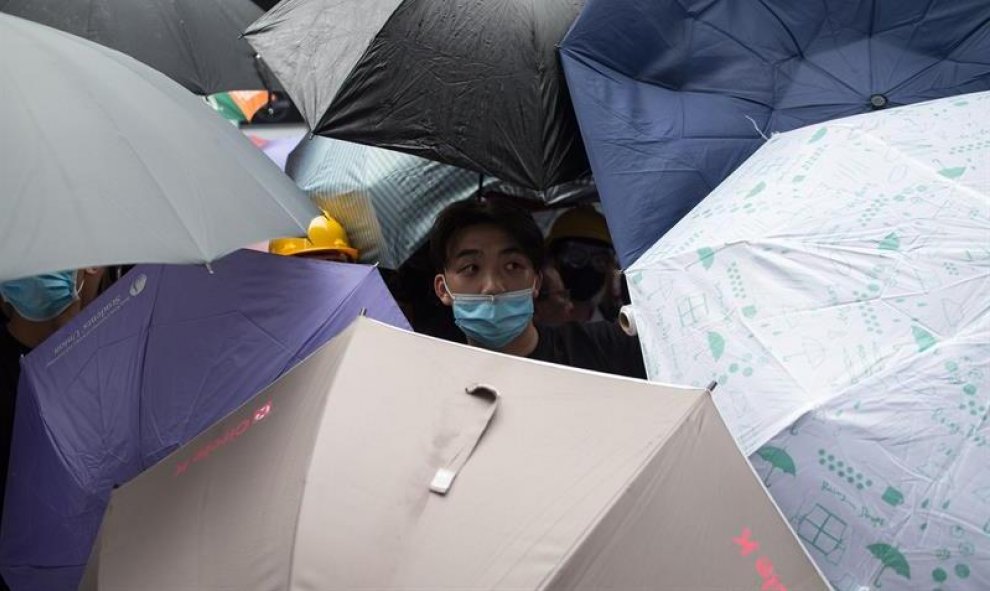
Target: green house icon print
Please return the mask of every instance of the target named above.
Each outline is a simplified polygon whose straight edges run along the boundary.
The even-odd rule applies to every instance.
[[[800,519],[797,530],[798,536],[810,547],[823,554],[826,560],[833,564],[838,564],[844,554],[845,548],[843,537],[847,528],[847,523],[835,514],[818,503],[814,508]]]

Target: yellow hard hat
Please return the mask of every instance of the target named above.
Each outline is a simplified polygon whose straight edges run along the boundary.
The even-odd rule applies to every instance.
[[[351,261],[357,261],[358,251],[350,246],[346,232],[342,225],[334,219],[324,214],[313,218],[310,222],[306,238],[287,237],[270,240],[268,252],[285,256],[291,256],[322,252],[340,252],[347,256]]]
[[[572,208],[560,215],[553,223],[547,237],[546,242],[548,246],[561,239],[574,238],[595,240],[611,246],[612,242],[604,216],[590,206],[583,205]]]

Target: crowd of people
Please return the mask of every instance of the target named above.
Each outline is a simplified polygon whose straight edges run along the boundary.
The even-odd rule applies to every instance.
[[[553,222],[546,237],[530,212],[501,199],[476,197],[450,205],[437,217],[426,244],[398,270],[382,270],[382,276],[415,331],[511,355],[596,371],[645,378],[643,360],[636,337],[625,335],[616,321],[620,308],[628,298],[603,215],[588,204],[564,210]],[[0,479],[5,489],[21,358],[71,320],[129,268],[125,267],[97,267],[46,274],[0,283]],[[323,215],[313,219],[305,237],[276,238],[269,243],[269,252],[279,255],[311,258],[341,263],[357,263],[359,253],[348,241],[346,230],[333,218]]]
[[[646,377],[638,341],[624,333],[615,321],[621,301],[619,274],[603,217],[588,206],[567,211],[555,221],[546,239],[529,213],[497,200],[468,200],[450,205],[437,219],[430,236],[429,252],[434,272],[433,291],[436,299],[449,310],[460,335],[447,333],[449,338],[495,351],[597,371],[636,377]]]
[[[381,270],[389,290],[416,332],[514,355],[631,377],[645,377],[638,340],[623,333],[616,321],[621,306],[629,299],[603,215],[590,205],[574,206],[557,214],[545,236],[529,211],[501,199],[476,197],[450,205],[438,216],[425,245],[398,270]],[[0,391],[3,397],[0,419],[9,435],[19,371],[19,359],[67,323],[126,271],[129,267],[95,267],[28,277],[0,284]],[[330,216],[322,215],[312,219],[306,237],[287,237],[270,240],[269,253],[355,264],[360,255],[348,240],[346,229]]]
[[[437,217],[426,244],[397,271],[381,270],[391,293],[416,332],[509,354],[603,372],[645,378],[638,340],[623,333],[616,321],[620,308],[629,301],[604,216],[590,205],[575,206],[557,215],[545,236],[529,211],[497,198],[473,198],[450,205]],[[334,219],[321,215],[310,225],[308,237],[275,239],[268,245],[271,253],[344,262],[357,262],[359,253],[351,246],[344,228]]]

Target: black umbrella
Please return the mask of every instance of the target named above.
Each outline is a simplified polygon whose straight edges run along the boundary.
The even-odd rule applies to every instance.
[[[585,2],[579,0],[285,0],[252,25],[245,33],[300,109],[316,134],[402,151],[481,172],[527,188],[541,190],[586,175],[589,169],[559,65],[556,47]]]
[[[251,47],[239,35],[246,26],[261,16],[275,2],[268,0],[0,0],[0,11],[53,27],[83,37],[127,54],[162,72],[197,94],[210,94],[223,91],[272,89],[274,80],[270,74],[266,77]]]

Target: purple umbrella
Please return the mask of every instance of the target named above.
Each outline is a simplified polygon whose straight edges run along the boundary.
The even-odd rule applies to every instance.
[[[246,401],[347,326],[363,310],[371,317],[406,329],[407,324],[375,268],[283,257],[241,250],[213,264],[212,273],[202,266],[145,265],[136,267],[67,325],[23,359],[0,551],[0,570],[13,589],[76,589],[112,488],[138,474]]]

